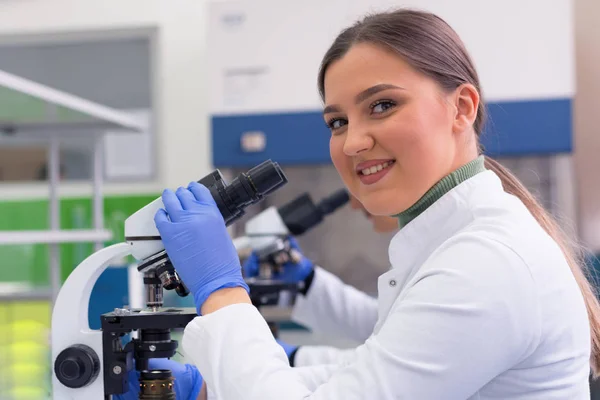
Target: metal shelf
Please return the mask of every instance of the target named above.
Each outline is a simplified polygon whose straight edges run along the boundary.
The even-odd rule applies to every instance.
[[[93,242],[105,242],[112,239],[112,232],[104,229],[98,230],[47,230],[35,231],[31,230],[9,231],[0,231],[0,245],[31,244],[51,244],[70,243]]]
[[[97,122],[102,122],[113,128],[127,129],[137,131],[143,131],[147,127],[140,120],[129,114],[82,98],[15,75],[2,70],[0,70],[0,86],[26,95],[57,107],[63,107],[86,116],[90,117]],[[24,124],[20,122],[8,121],[0,121],[0,125],[17,128],[21,126],[27,127],[29,125],[37,130],[44,130],[51,135],[56,134],[56,129],[49,130],[48,127],[56,127],[52,122],[33,124]],[[80,133],[86,131],[80,128]]]
[[[15,290],[5,290],[0,287],[0,302],[12,301],[25,301],[44,300],[48,300],[52,299],[52,290],[48,287],[41,287],[39,288],[31,288]]]
[[[104,137],[107,128],[125,132],[144,132],[147,128],[147,124],[132,115],[26,79],[0,70],[0,88],[15,93],[15,104],[3,105],[6,110],[18,109],[22,106],[17,100],[23,96],[41,102],[50,118],[42,120],[24,121],[10,115],[0,118],[0,128],[16,137],[28,136],[48,145],[49,231],[0,231],[0,244],[24,244],[43,243],[49,245],[49,269],[51,294],[50,298],[54,301],[61,286],[60,263],[60,243],[93,242],[95,251],[99,250],[112,235],[104,229],[103,198]],[[74,134],[88,137],[93,140],[94,152],[91,162],[93,169],[93,203],[92,208],[93,230],[60,230],[60,213],[58,187],[60,183],[59,173],[60,159],[60,136]],[[29,298],[43,295],[36,289],[29,288],[20,293],[8,291],[0,293],[0,296],[23,296]],[[77,117],[75,121],[62,121],[57,117],[59,110],[67,111]],[[79,121],[79,117],[83,117],[83,121]]]

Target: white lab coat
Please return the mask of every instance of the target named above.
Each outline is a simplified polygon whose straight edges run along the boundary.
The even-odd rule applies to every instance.
[[[327,334],[330,337],[340,337],[352,340],[358,343],[364,343],[373,332],[377,320],[378,312],[377,300],[351,286],[345,284],[336,276],[319,267],[315,267],[315,274],[308,293],[304,296],[298,296],[291,317],[293,321],[303,325],[313,331]],[[343,362],[354,353],[354,349],[338,349],[328,346],[302,346],[297,350],[294,360],[294,366],[298,367],[303,366]]]
[[[231,305],[208,315],[195,318],[186,328],[183,338],[183,350],[198,367],[212,393],[220,400],[281,400],[416,399],[420,400],[489,399],[564,399],[577,400],[590,399],[588,382],[590,347],[589,324],[582,296],[559,248],[535,221],[520,201],[504,193],[499,179],[492,171],[486,171],[458,185],[401,230],[392,240],[389,250],[391,269],[380,277],[378,283],[378,320],[371,336],[344,361],[336,364],[291,368],[283,349],[275,342],[266,323],[256,308],[248,304]]]

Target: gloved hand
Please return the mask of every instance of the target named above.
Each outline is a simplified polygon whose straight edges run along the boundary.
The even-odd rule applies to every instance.
[[[297,350],[299,346],[296,346],[288,344],[285,342],[279,339],[276,339],[277,343],[283,348],[288,358],[289,360],[291,356],[296,350]]]
[[[199,372],[195,366],[188,364],[184,364],[174,361],[166,359],[149,359],[149,369],[170,369],[174,380],[174,387],[177,400],[197,400],[202,387],[203,380]],[[138,400],[140,390],[139,383],[139,373],[135,369],[130,371],[128,376],[129,380],[129,389],[127,393],[113,396],[116,400]]]
[[[240,263],[236,250],[228,233],[222,216],[209,190],[205,186],[193,181],[187,188],[179,187],[175,193],[168,189],[163,192],[162,199],[165,209],[158,210],[155,216],[155,222],[165,248],[175,269],[185,284],[194,295],[195,304],[199,314],[203,304],[210,294],[222,288],[243,287],[249,293],[249,289],[242,276]]]
[[[281,280],[287,283],[294,283],[302,281],[313,271],[314,265],[312,261],[302,255],[302,252],[295,238],[289,236],[290,248],[297,251],[301,256],[301,260],[297,263],[291,261],[284,264],[281,272],[274,272],[273,279]],[[258,257],[254,252],[245,262],[243,266],[244,275],[247,277],[254,277],[258,275],[259,271],[259,261]]]

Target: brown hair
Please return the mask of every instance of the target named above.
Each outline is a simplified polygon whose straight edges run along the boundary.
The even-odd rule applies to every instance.
[[[322,61],[318,77],[318,86],[321,97],[325,98],[324,84],[326,71],[331,64],[343,57],[355,43],[373,43],[396,53],[416,70],[436,81],[442,89],[450,91],[466,83],[471,84],[481,93],[479,78],[473,63],[460,37],[445,21],[433,14],[415,10],[401,9],[395,11],[373,14],[366,17],[340,33],[326,53]],[[590,322],[592,347],[591,364],[594,375],[600,373],[600,305],[592,287],[586,276],[586,267],[579,247],[573,243],[544,208],[519,180],[497,161],[486,157],[485,162],[486,168],[494,172],[501,180],[505,191],[519,198],[543,228],[555,241],[560,247],[570,267],[584,298]],[[481,98],[473,127],[478,139],[481,135],[486,116],[485,104]]]

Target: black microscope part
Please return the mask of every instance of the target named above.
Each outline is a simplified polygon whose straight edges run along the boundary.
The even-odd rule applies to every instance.
[[[185,297],[189,294],[189,290],[180,278],[169,259],[165,263],[156,268],[155,274],[159,279],[165,289],[170,290],[174,290],[181,297]]]
[[[80,388],[85,386],[92,382],[98,376],[100,369],[100,361],[98,356],[93,349],[86,345],[81,344],[77,344],[64,349],[57,357],[54,364],[54,371],[57,378],[61,383],[70,388]]]
[[[280,207],[278,212],[286,226],[292,235],[298,236],[306,232],[321,223],[326,215],[330,214],[347,203],[350,198],[346,189],[340,189],[323,199],[316,205],[308,193],[304,193],[299,196],[290,202]],[[276,305],[279,301],[279,292],[284,291],[305,293],[307,289],[304,281],[302,285],[294,284],[287,284],[280,281],[269,279],[251,279],[245,280],[250,288],[250,296],[253,304],[258,307],[268,305]],[[278,264],[271,259],[267,259],[264,261],[269,262],[273,265]]]
[[[169,358],[175,356],[178,345],[177,341],[171,339],[171,329],[182,329],[197,316],[196,308],[185,308],[183,309],[166,309],[159,313],[145,313],[140,311],[122,315],[114,312],[103,314],[101,318],[103,349],[104,383],[105,395],[125,394],[128,389],[128,372],[132,370],[135,358],[135,369],[139,371],[148,370],[148,362],[150,358]],[[140,338],[128,342],[125,346],[121,346],[121,337],[137,330]]]
[[[245,214],[245,208],[260,201],[267,194],[279,188],[287,183],[287,178],[278,163],[268,160],[246,172],[240,174],[228,185],[219,170],[214,171],[210,174],[198,181],[209,189],[224,219],[227,226]]]
[[[278,163],[272,162],[269,161],[262,163],[248,171],[246,175],[258,192],[262,194],[263,196],[272,192],[287,183],[287,178]]]
[[[288,229],[292,235],[298,236],[303,234],[323,221],[324,217],[346,204],[349,200],[348,192],[344,189],[340,189],[322,200],[316,205],[308,193],[302,194],[292,201],[279,208],[278,211]]]
[[[148,369],[147,361],[151,358],[169,358],[175,355],[179,343],[175,340],[171,340],[171,334],[170,329],[162,329],[143,329],[139,331],[139,339],[134,339],[134,349],[136,356],[136,369],[140,371]]]
[[[145,371],[141,371],[140,378],[140,379],[145,380],[156,380],[154,379],[161,380],[168,379],[172,377],[172,374],[170,370],[143,370]]]
[[[323,215],[327,215],[335,211],[339,208],[345,205],[350,199],[347,189],[340,189],[329,196],[323,199],[319,202],[317,206]]]
[[[176,395],[174,385],[174,379],[170,370],[152,370],[148,371],[142,371],[140,374],[140,387],[139,400],[176,400]]]

